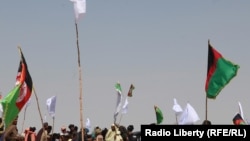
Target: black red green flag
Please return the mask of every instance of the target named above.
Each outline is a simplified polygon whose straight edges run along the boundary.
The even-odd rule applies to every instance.
[[[7,128],[18,115],[20,111],[21,111],[23,107],[28,101],[31,95],[32,91],[33,84],[32,79],[29,73],[27,64],[26,63],[25,59],[21,50],[21,48],[19,48],[20,54],[21,54],[21,58],[19,66],[18,71],[16,78],[16,83],[14,88],[5,96],[1,102],[3,106],[3,117],[6,127]]]
[[[216,97],[221,91],[237,74],[238,69],[240,68],[239,65],[235,64],[230,61],[225,59],[219,52],[212,47],[210,43],[208,43],[208,58],[207,75],[205,87],[205,90],[208,98],[210,98],[215,99]]]

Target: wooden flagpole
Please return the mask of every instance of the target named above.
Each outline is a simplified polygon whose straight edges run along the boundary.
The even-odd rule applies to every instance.
[[[23,133],[24,124],[26,115],[27,105],[26,106],[24,112],[24,117],[22,125],[22,131],[21,129],[22,132],[20,133]]]
[[[38,109],[41,120],[42,125],[43,127],[43,120],[40,108],[38,100],[38,96],[37,96],[34,86],[33,89],[36,99]]]
[[[79,77],[79,81],[80,95],[79,99],[80,103],[80,119],[81,129],[81,133],[82,141],[84,141],[84,132],[83,128],[84,130],[83,125],[83,109],[82,106],[83,108],[82,100],[83,102],[82,98],[83,100],[82,96],[83,94],[82,90],[83,92],[82,83],[82,77],[81,73],[82,73],[81,69],[80,56],[79,40],[78,37],[79,39],[78,34],[78,28],[77,21],[75,21],[76,37],[77,50],[78,58],[78,65]]]
[[[52,131],[52,135],[54,133],[54,129],[55,117],[53,115],[53,122]]]
[[[205,118],[206,122],[208,118],[207,119],[207,115],[208,111],[207,113],[208,109],[208,99],[206,95],[206,107]]]
[[[123,114],[121,114],[120,119],[118,125],[120,125],[122,117],[123,117]]]
[[[43,130],[44,133],[45,131],[45,129],[43,123],[44,125],[42,116],[41,112],[38,100],[38,97],[35,90],[34,85],[33,87],[33,91],[35,95],[38,109],[41,121]],[[46,140],[47,140],[47,139],[46,138]]]

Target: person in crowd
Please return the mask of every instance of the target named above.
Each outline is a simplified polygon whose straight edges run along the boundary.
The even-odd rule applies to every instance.
[[[98,126],[96,126],[92,132],[91,134],[93,139],[97,138],[96,137],[96,134],[97,130],[101,130],[102,129]]]
[[[27,128],[24,132],[25,136],[25,141],[36,141],[36,131],[35,133],[36,127],[31,127]]]
[[[123,141],[128,141],[128,132],[125,126],[121,125],[120,124],[119,129],[120,133],[122,137]]]
[[[114,135],[114,140],[112,141],[123,141],[121,134],[122,133],[118,130],[116,133],[115,137]]]
[[[18,115],[13,121],[11,125],[5,129],[5,131],[3,135],[3,141],[24,141],[24,137],[19,134],[18,131],[17,127],[18,119]]]
[[[95,140],[98,141],[104,141],[104,138],[102,134],[102,130],[103,129],[100,128],[96,129],[95,134]]]
[[[114,124],[112,124],[110,130],[109,128],[105,136],[105,141],[114,141],[114,140],[116,137],[118,129],[116,125]]]
[[[77,133],[77,138],[76,136],[77,140],[76,138],[77,141],[82,141],[82,130],[83,130],[84,137],[84,141],[87,141],[87,137],[89,130],[86,128],[82,128],[84,129],[79,129],[81,130]]]
[[[2,119],[2,117],[0,117],[0,140],[4,132],[4,123]]]
[[[39,130],[37,134],[36,141],[47,141],[51,138],[50,137],[48,133],[48,130],[49,126],[48,122],[44,122],[46,123],[43,123],[43,127]]]
[[[105,138],[107,131],[108,133],[108,129],[106,127],[102,129],[102,133],[101,133],[104,138],[104,141],[105,141]]]
[[[75,130],[75,125],[73,124],[69,124],[68,129],[69,127],[69,131],[67,131],[69,136],[72,137],[73,134]]]
[[[133,125],[129,125],[127,128],[128,137],[128,141],[136,141],[136,138],[133,133],[134,127]]]

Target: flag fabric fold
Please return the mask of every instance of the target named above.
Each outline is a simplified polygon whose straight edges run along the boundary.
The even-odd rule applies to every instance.
[[[176,115],[180,114],[183,110],[182,109],[180,105],[178,104],[176,99],[174,97],[174,102],[173,109]]]
[[[46,102],[48,112],[51,117],[54,118],[55,116],[56,101],[56,96],[51,96],[53,97],[48,98]]]
[[[162,123],[164,118],[163,115],[163,114],[159,107],[155,105],[154,108],[156,116],[156,122],[157,124],[161,124]]]
[[[220,53],[211,46],[210,41],[208,44],[208,59],[207,76],[206,80],[205,89],[207,96],[207,98],[210,98],[215,99],[217,96],[221,91],[237,74],[239,67],[240,69],[239,65],[235,64],[230,61],[225,59]]]
[[[193,107],[192,107],[188,102],[185,108],[181,114],[179,115],[178,122],[179,125],[191,125],[198,121],[199,119],[200,121],[200,119],[197,113]]]
[[[21,55],[21,58],[19,66],[18,71],[16,78],[16,82],[15,86],[4,98],[1,102],[3,107],[3,117],[6,127],[7,128],[18,115],[19,113],[27,102],[28,102],[31,96],[32,92],[33,84],[32,79],[29,73],[27,64],[26,63],[24,56],[20,47],[19,46],[19,51]]]
[[[124,104],[122,108],[122,109],[121,113],[124,114],[126,114],[128,111],[128,106],[129,102],[128,101],[128,97],[126,97]]]
[[[116,109],[114,115],[114,124],[116,121],[116,119],[118,115],[121,110],[122,106],[122,99],[123,99],[122,95],[122,91],[121,86],[119,82],[118,81],[115,85],[115,89],[117,92],[117,96]]]
[[[73,2],[75,15],[75,19],[76,23],[78,22],[81,16],[85,13],[86,13],[86,0],[71,0],[69,1]]]

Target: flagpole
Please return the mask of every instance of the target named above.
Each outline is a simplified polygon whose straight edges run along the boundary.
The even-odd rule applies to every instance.
[[[177,115],[175,113],[176,124],[178,125]]]
[[[53,115],[53,122],[52,131],[52,135],[54,133],[54,129],[55,117]]]
[[[33,85],[33,89],[36,99],[38,109],[41,120],[42,125],[43,129],[44,130],[45,130],[43,124],[43,120],[40,108],[38,100],[38,97],[35,90],[34,86]]]
[[[123,115],[122,113],[120,117],[119,124],[118,124],[119,126]]]
[[[207,105],[208,101],[208,99],[206,95],[206,108],[205,119],[207,122],[207,115],[208,107],[207,109],[208,105],[207,107],[208,103]]]
[[[75,21],[76,37],[77,50],[78,56],[78,63],[79,77],[79,81],[80,95],[79,99],[80,103],[80,118],[81,130],[82,128],[81,133],[82,131],[81,135],[82,134],[81,138],[82,136],[82,141],[84,141],[84,137],[83,124],[83,110],[82,106],[83,108],[82,100],[83,102],[82,98],[83,100],[82,96],[83,94],[82,90],[83,92],[82,83],[82,77],[81,72],[82,74],[81,70],[80,55],[79,41],[78,36],[78,30],[77,21]]]
[[[205,102],[206,106],[205,104],[206,111],[205,109],[205,120],[207,121],[208,120],[207,117],[208,112],[207,114],[208,110],[208,98],[206,92],[205,94],[205,98],[206,96]],[[208,38],[208,49],[209,49],[210,40]],[[210,51],[208,51],[208,52],[209,52]],[[208,56],[209,58],[209,55]]]
[[[78,27],[77,23],[79,19],[82,14],[86,13],[86,0],[69,0],[72,1],[74,4],[75,18],[75,22],[76,38],[77,50],[78,58],[78,62],[79,78],[79,83],[80,95],[79,99],[80,103],[80,119],[81,129],[81,133],[82,141],[84,141],[84,133],[83,129],[84,131],[83,122],[83,107],[82,109],[83,105],[82,101],[83,97],[82,99],[83,92],[81,91],[83,91],[82,84],[82,77],[81,72],[82,74],[80,59],[80,50],[79,46],[78,31]]]
[[[23,130],[25,119],[26,116],[27,104],[24,111],[24,117],[22,125],[22,131],[21,129],[22,132],[20,133],[23,133]]]

